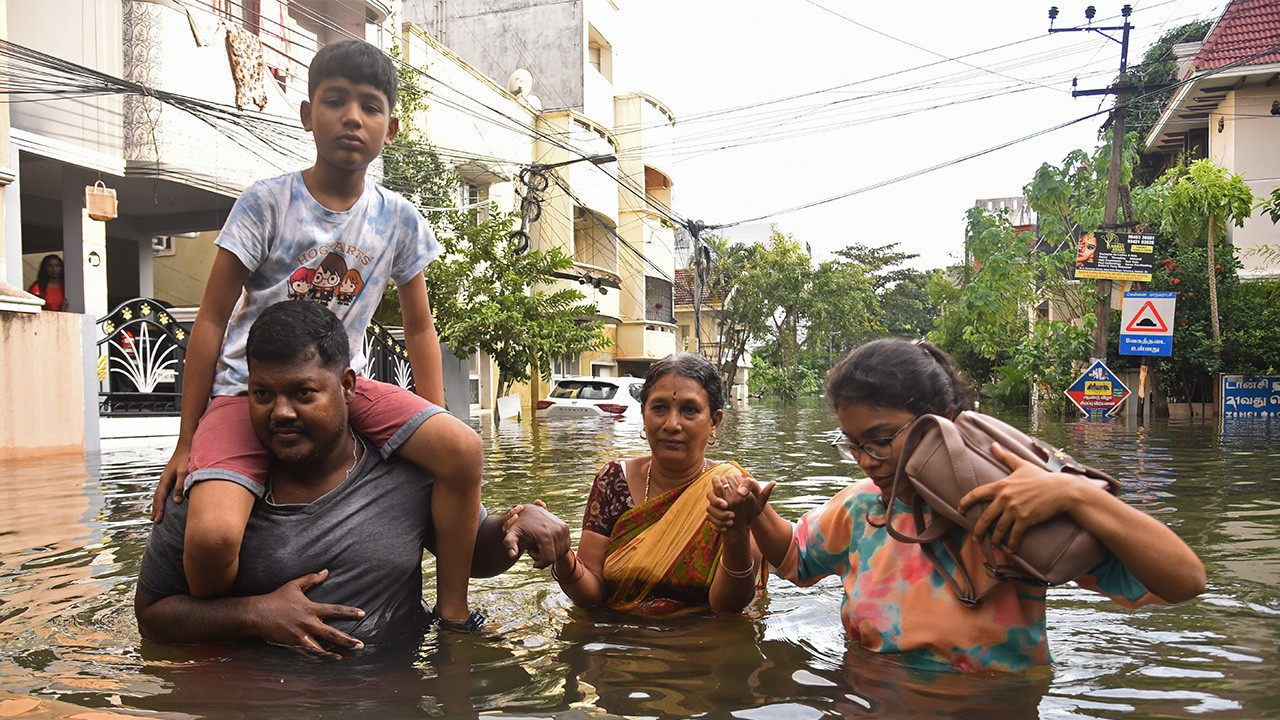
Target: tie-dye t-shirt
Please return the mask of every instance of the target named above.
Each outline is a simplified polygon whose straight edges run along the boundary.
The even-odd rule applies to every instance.
[[[882,521],[884,513],[875,484],[866,479],[844,489],[820,507],[807,513],[794,527],[791,548],[777,574],[799,585],[810,585],[831,574],[841,577],[843,587],[842,620],[847,633],[869,651],[902,654],[911,665],[965,671],[1020,671],[1050,662],[1045,623],[1045,588],[1009,582],[1000,583],[975,608],[963,605],[917,545],[892,540],[885,529],[867,522],[867,515]],[[1076,582],[1130,607],[1161,601],[1145,589],[1120,562],[1113,557]],[[979,545],[969,536],[960,550],[968,568],[983,568],[983,559]],[[895,529],[915,534],[910,508],[900,502],[893,519]],[[995,584],[982,572],[976,572],[974,583]],[[943,566],[954,569],[943,553]]]
[[[352,368],[361,373],[365,366],[364,333],[389,281],[401,284],[410,280],[440,253],[440,246],[425,219],[406,199],[366,178],[362,196],[349,210],[340,212],[324,208],[309,194],[299,171],[254,183],[235,204],[215,244],[233,253],[251,272],[232,314],[217,366],[213,388],[213,395],[237,395],[247,390],[246,340],[250,327],[265,308],[285,299],[303,299],[322,304],[336,314],[347,329],[352,355]]]

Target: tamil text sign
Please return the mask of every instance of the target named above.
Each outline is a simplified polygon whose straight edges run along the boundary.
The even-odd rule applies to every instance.
[[[1066,392],[1067,396],[1075,403],[1080,410],[1090,416],[1111,414],[1128,397],[1130,391],[1101,360],[1097,360],[1078,378]]]
[[[1155,235],[1144,233],[1117,233],[1108,231],[1084,232],[1079,239],[1075,278],[1084,278],[1149,282],[1152,276]]]
[[[1221,410],[1223,417],[1246,418],[1261,418],[1280,417],[1280,376],[1262,376],[1222,375],[1220,390]]]
[[[1125,292],[1121,318],[1119,342],[1119,354],[1166,357],[1171,356],[1173,337],[1173,322],[1177,293],[1170,291]]]

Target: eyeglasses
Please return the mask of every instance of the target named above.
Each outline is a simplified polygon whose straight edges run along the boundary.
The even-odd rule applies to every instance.
[[[846,460],[857,462],[859,454],[864,452],[871,458],[882,461],[889,458],[893,441],[920,416],[915,416],[894,433],[886,437],[869,440],[863,443],[855,443],[841,430],[836,430],[837,434],[831,444],[839,456]]]

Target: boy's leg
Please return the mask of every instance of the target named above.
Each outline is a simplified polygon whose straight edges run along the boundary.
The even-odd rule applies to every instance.
[[[480,513],[483,453],[480,438],[468,425],[407,390],[359,377],[350,411],[352,427],[379,446],[384,458],[394,454],[428,471],[433,476],[432,515],[436,542],[436,612],[444,621],[466,621],[470,613],[466,597]]]
[[[200,421],[193,439],[185,490],[189,501],[184,541],[183,564],[190,592],[195,597],[223,596],[230,591],[238,571],[238,558],[246,525],[256,497],[263,495],[271,455],[260,443],[250,424],[247,397],[215,397]]]

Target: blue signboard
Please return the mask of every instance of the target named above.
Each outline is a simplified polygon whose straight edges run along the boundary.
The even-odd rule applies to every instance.
[[[1102,361],[1096,360],[1066,391],[1067,396],[1088,416],[1104,416],[1113,412],[1129,395],[1130,391]]]
[[[1223,375],[1221,382],[1221,411],[1224,418],[1280,418],[1280,376],[1259,376]]]
[[[1176,297],[1175,291],[1137,291],[1124,293],[1119,340],[1119,354],[1162,357],[1171,357],[1173,340],[1173,325]]]

